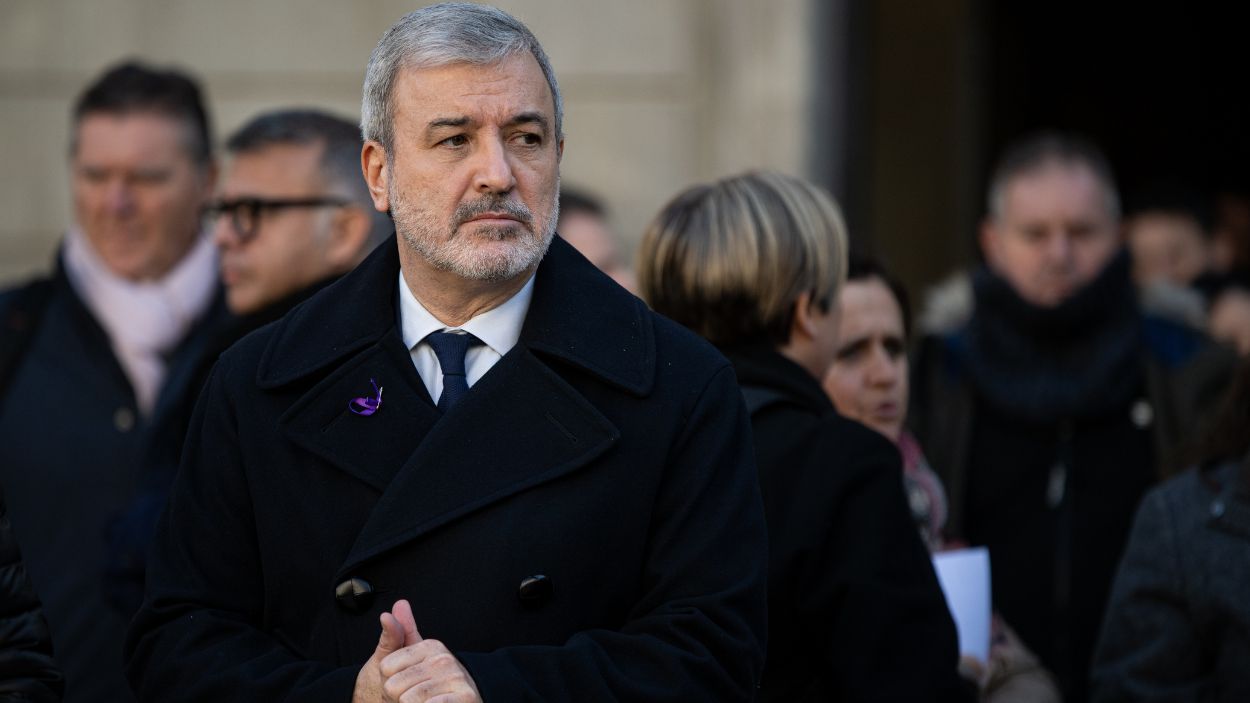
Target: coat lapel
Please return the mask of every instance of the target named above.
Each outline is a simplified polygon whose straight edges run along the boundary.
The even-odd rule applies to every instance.
[[[443,416],[433,406],[401,340],[396,309],[399,261],[396,241],[382,245],[356,269],[293,310],[277,326],[258,367],[257,384],[262,390],[279,391],[293,384],[312,384],[280,417],[281,429],[291,441],[381,492],[340,571],[342,575],[366,561],[489,504],[580,469],[608,450],[619,435],[617,428],[551,366],[551,362],[576,366],[600,381],[634,396],[648,395],[654,381],[655,348],[651,316],[643,303],[616,285],[557,236],[536,274],[535,290],[518,344],[496,364],[455,408]],[[365,417],[349,412],[350,399],[371,393],[370,378],[383,387],[383,405],[375,415]]]
[[[369,517],[340,572],[340,577],[369,559],[490,504],[579,469],[603,453],[619,435],[617,429],[580,394],[523,346],[517,346],[490,370],[455,407],[430,427],[422,442],[397,473]]]
[[[399,467],[407,461],[423,438],[440,418],[395,329],[391,333],[342,364],[291,406],[278,422],[286,436],[297,444],[380,491],[385,491]],[[352,412],[348,406],[353,398],[373,395],[372,380],[382,389],[382,404],[374,414],[365,416]]]

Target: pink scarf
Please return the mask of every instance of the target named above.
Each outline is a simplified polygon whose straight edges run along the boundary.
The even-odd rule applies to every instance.
[[[64,245],[64,263],[70,283],[109,337],[112,349],[132,387],[139,412],[146,417],[152,412],[166,373],[166,357],[184,338],[196,320],[200,318],[211,304],[217,284],[217,254],[210,237],[202,233],[185,257],[159,281],[132,282],[113,273],[99,256],[80,229],[72,226],[67,233]]]

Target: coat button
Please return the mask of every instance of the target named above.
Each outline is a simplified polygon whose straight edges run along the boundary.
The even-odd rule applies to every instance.
[[[359,613],[367,611],[373,603],[374,593],[372,586],[365,580],[358,578],[351,578],[340,583],[335,590],[335,597],[341,607],[351,613]]]
[[[134,411],[127,407],[123,406],[116,409],[113,416],[114,425],[117,430],[122,433],[126,433],[133,429],[136,420]]]
[[[524,607],[532,609],[540,607],[550,599],[554,592],[554,585],[550,578],[541,574],[528,577],[522,580],[518,589],[518,598]]]

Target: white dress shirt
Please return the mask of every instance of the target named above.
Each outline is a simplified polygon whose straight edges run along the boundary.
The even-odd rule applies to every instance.
[[[423,340],[432,332],[441,331],[471,333],[484,344],[471,347],[466,353],[465,366],[467,383],[470,388],[516,344],[532,297],[534,282],[533,274],[521,289],[501,305],[475,316],[459,327],[449,327],[432,315],[414,296],[405,281],[401,270],[398,278],[401,333],[403,341],[410,351],[413,362],[433,401],[437,403],[442,393],[443,381],[441,366],[431,346]]]

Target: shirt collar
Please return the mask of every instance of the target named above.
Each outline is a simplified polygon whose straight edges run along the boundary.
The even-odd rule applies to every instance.
[[[451,329],[460,329],[472,334],[501,356],[511,350],[517,342],[533,295],[534,278],[532,274],[523,287],[501,305],[475,316],[459,327],[449,327],[437,319],[415,298],[405,281],[401,270],[398,277],[401,332],[404,343],[411,350],[432,332]]]

